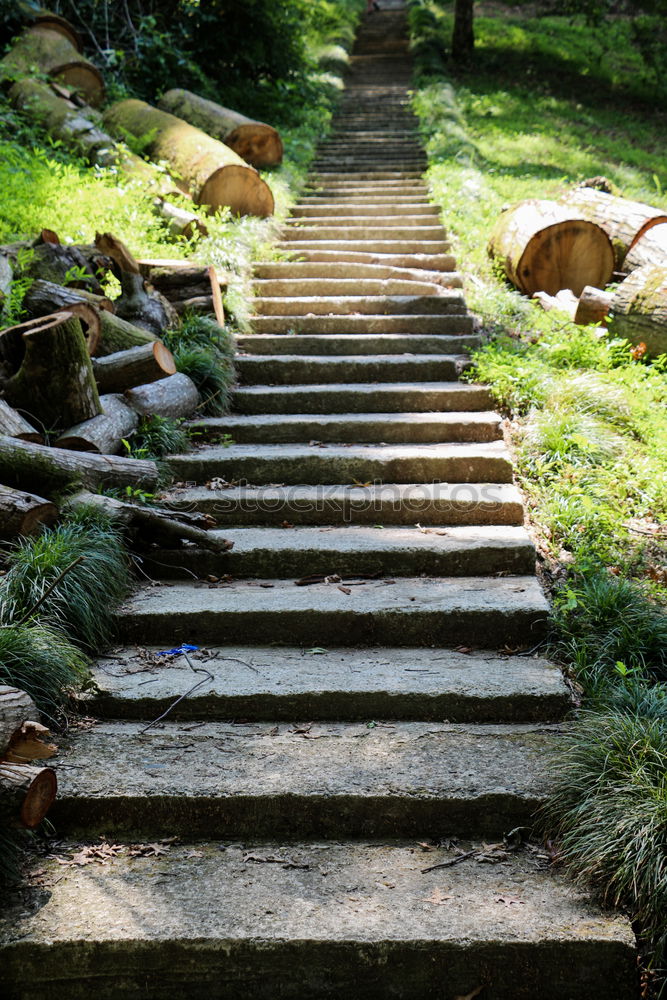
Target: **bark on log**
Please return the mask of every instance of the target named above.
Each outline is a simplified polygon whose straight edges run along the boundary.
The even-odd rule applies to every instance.
[[[502,266],[509,281],[528,296],[539,290],[554,295],[562,289],[570,289],[578,296],[586,285],[605,286],[611,278],[614,265],[613,250],[608,236],[599,226],[576,215],[568,209],[553,202],[531,199],[517,204],[503,212],[491,235],[488,247],[489,256]]]
[[[30,829],[36,828],[44,819],[57,794],[57,781],[55,771],[51,768],[38,767],[29,765],[0,763],[0,815],[14,821],[18,820],[21,825]]]
[[[156,335],[145,329],[137,326],[114,314],[106,311],[99,313],[100,325],[100,335],[98,345],[94,355],[98,357],[103,357],[135,347],[155,343],[157,339]]]
[[[10,293],[13,277],[13,272],[12,265],[8,257],[0,253],[0,309],[1,309]]]
[[[623,266],[623,272],[630,273],[640,267],[660,265],[667,266],[667,222],[656,225],[644,233],[635,243],[625,258]]]
[[[31,441],[35,443],[43,443],[44,439],[42,434],[38,431],[3,399],[0,399],[0,433],[26,441]]]
[[[611,240],[615,256],[615,269],[620,270],[628,252],[640,238],[654,226],[667,222],[667,213],[650,205],[615,196],[587,187],[577,187],[562,197],[560,202],[568,209],[596,224],[605,231]]]
[[[44,526],[49,526],[54,523],[58,516],[58,510],[54,504],[40,496],[33,494],[11,489],[0,485],[0,538],[4,541],[13,541],[19,536],[30,536],[35,534]]]
[[[37,722],[25,721],[13,735],[4,753],[0,755],[3,763],[16,764],[27,764],[33,761],[49,759],[57,753],[57,747],[53,744],[46,742],[50,735],[48,728]]]
[[[182,238],[191,239],[197,234],[204,236],[208,235],[208,229],[201,217],[180,207],[161,197],[157,197],[153,202],[156,213],[164,219],[171,234],[176,238]]]
[[[72,313],[64,311],[42,319],[42,323],[24,333],[25,354],[18,372],[5,384],[5,393],[10,403],[23,409],[48,428],[64,428],[96,416],[100,411],[100,403],[87,346],[79,320]]]
[[[72,305],[83,302],[93,306],[98,310],[115,311],[113,303],[105,296],[95,295],[83,289],[76,289],[59,285],[49,281],[36,280],[29,288],[24,299],[24,305],[30,315],[36,317],[45,316],[59,310],[69,310]]]
[[[268,124],[256,121],[187,90],[174,89],[165,93],[158,103],[159,108],[180,118],[230,147],[246,162],[257,168],[273,167],[282,163],[283,145],[278,131]]]
[[[180,119],[138,100],[130,99],[114,104],[104,115],[104,123],[112,133],[128,133],[136,137],[153,136],[148,148],[152,159],[165,160],[181,180],[184,190],[191,190],[196,203],[207,206],[214,211],[228,205],[234,214],[265,217],[273,214],[274,202],[270,189],[255,170],[249,166],[231,149]]]
[[[99,335],[97,314],[87,303],[83,302],[55,311],[51,309],[48,313],[13,327],[9,327],[0,332],[0,357],[13,374],[19,369],[25,357],[26,349],[25,335],[42,328],[55,316],[65,312],[74,317],[79,321],[86,345],[86,349],[89,354],[97,347]]]
[[[143,277],[138,273],[134,273],[123,271],[120,277],[122,294],[115,302],[116,313],[121,318],[159,337],[164,330],[175,324],[176,320],[176,314],[168,301],[158,291],[146,289]]]
[[[125,392],[125,398],[131,407],[142,415],[157,415],[176,418],[189,416],[193,413],[199,403],[199,394],[195,385],[189,377],[182,373],[177,373],[165,379],[130,389]]]
[[[38,717],[39,713],[35,704],[30,696],[25,692],[15,687],[2,685],[0,689],[0,760],[3,756],[5,751],[16,731],[20,729],[26,720]]]
[[[181,300],[173,303],[173,307],[179,316],[184,316],[187,311],[198,315],[213,316],[215,312],[214,300],[212,295],[203,295]]]
[[[55,445],[60,448],[109,455],[115,454],[121,449],[122,441],[137,428],[139,419],[135,411],[130,408],[119,394],[100,395],[102,413],[69,429],[56,440]]]
[[[68,499],[68,506],[75,508],[79,507],[92,506],[103,511],[116,523],[125,527],[139,529],[142,540],[148,540],[152,536],[156,536],[153,540],[169,539],[173,543],[174,539],[180,541],[187,540],[194,543],[200,548],[216,552],[230,551],[234,543],[215,535],[202,528],[178,519],[176,515],[161,508],[141,506],[117,500],[110,497],[82,492]]]
[[[109,158],[115,148],[116,144],[110,136],[99,128],[86,109],[82,109],[73,103],[60,96],[56,95],[46,83],[30,78],[24,78],[15,82],[8,93],[13,105],[30,117],[46,130],[52,139],[60,141],[68,148],[82,155],[92,163],[98,163]]]
[[[613,300],[613,293],[587,285],[583,290],[578,302],[577,308],[574,315],[574,322],[579,325],[587,325],[591,324],[606,325],[606,318]]]
[[[81,55],[65,35],[49,28],[38,25],[24,32],[0,63],[0,76],[13,80],[34,76],[36,69],[82,95],[87,104],[97,108],[103,103],[105,92],[104,82],[100,72],[91,62]]]
[[[76,482],[93,489],[104,487],[123,489],[127,486],[153,491],[156,487],[159,477],[157,465],[152,461],[89,453],[37,445],[0,435],[0,480],[8,485],[23,489],[36,489],[50,494]]]
[[[176,373],[176,367],[172,353],[168,349],[161,341],[157,340],[144,345],[136,346],[124,351],[109,355],[93,363],[93,371],[100,393],[121,393],[130,388],[159,380]]]
[[[69,289],[82,290],[103,297],[103,290],[97,277],[89,265],[88,261],[76,246],[44,241],[34,248],[29,265],[24,272],[27,276],[65,286]],[[73,274],[75,268],[77,273]]]
[[[62,34],[79,53],[83,48],[80,36],[72,24],[63,17],[49,10],[34,7],[32,3],[19,2],[18,9],[24,21],[29,25],[42,27]]]
[[[647,356],[656,356],[667,353],[667,262],[663,265],[650,265],[636,269],[619,286],[614,295],[609,317],[609,329],[614,335],[626,339],[635,345],[645,344]]]

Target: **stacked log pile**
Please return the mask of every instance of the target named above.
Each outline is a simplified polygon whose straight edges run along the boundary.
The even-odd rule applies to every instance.
[[[36,762],[45,760],[57,754],[57,748],[47,741],[50,735],[48,729],[37,721],[39,713],[32,699],[24,692],[12,687],[0,686],[0,820],[3,826],[19,826],[33,830],[43,821],[58,792],[55,770]]]
[[[606,191],[583,185],[565,193],[559,202],[532,200],[519,203],[503,212],[490,238],[488,250],[507,278],[517,289],[538,299],[544,309],[556,309],[567,314],[576,323],[606,325],[613,334],[634,344],[641,355],[656,356],[667,352],[667,213],[653,206],[616,196]],[[614,290],[605,290],[613,278],[621,282]]]

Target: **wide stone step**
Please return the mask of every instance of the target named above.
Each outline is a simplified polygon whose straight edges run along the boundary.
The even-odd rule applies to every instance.
[[[366,219],[370,217],[380,220],[394,219],[398,217],[404,219],[438,217],[441,212],[437,206],[421,202],[397,204],[358,203],[332,203],[328,201],[305,204],[303,201],[292,210],[292,218],[305,218],[320,219],[332,217],[340,219],[341,211],[347,219],[351,216]]]
[[[454,380],[467,364],[467,355],[425,355],[313,355],[237,355],[235,362],[240,381],[245,385],[258,384],[310,384],[330,381],[341,382],[388,382],[394,380],[437,381]]]
[[[490,482],[505,483],[512,482],[512,464],[503,442],[490,442],[482,444],[466,444],[462,443],[382,446],[378,445],[331,445],[321,448],[303,444],[208,446],[197,452],[168,457],[169,466],[179,481],[206,482],[216,477],[259,484],[362,484],[375,481],[405,483],[442,481],[452,483]]]
[[[434,288],[428,290],[428,294],[400,294],[358,295],[346,294],[336,295],[258,296],[253,300],[253,306],[257,315],[268,316],[299,316],[366,315],[382,315],[399,314],[403,316],[415,315],[467,315],[465,301],[461,291]]]
[[[337,264],[358,264],[405,268],[417,270],[436,271],[443,273],[455,271],[456,265],[455,256],[443,253],[433,254],[417,253],[419,254],[371,252],[335,249],[305,249],[300,247],[291,260],[278,263],[274,266],[289,266],[300,263]],[[429,275],[428,280],[432,280]]]
[[[348,170],[344,171],[328,170],[314,170],[309,176],[309,184],[325,184],[331,182],[341,181],[345,184],[350,184],[357,181],[368,181],[376,183],[386,181],[413,181],[422,179],[422,171],[409,169],[403,170],[392,170]]]
[[[449,525],[522,525],[524,518],[522,497],[516,487],[510,484],[481,483],[461,484],[375,484],[368,486],[316,485],[276,486],[235,486],[214,482],[206,487],[172,488],[164,497],[164,502],[176,509],[194,510],[209,514],[221,525],[260,524],[301,524],[332,525],[349,524],[384,525],[399,524],[443,527]]]
[[[221,534],[235,543],[230,552],[217,553],[191,548],[149,550],[143,557],[143,566],[150,576],[182,579],[220,577],[230,574],[236,578],[308,577],[314,574],[339,577],[339,581],[356,580],[359,574],[400,577],[424,575],[459,577],[492,575],[498,573],[529,574],[535,570],[535,548],[523,527],[489,526],[456,526],[433,528],[377,525],[333,527],[227,527]]]
[[[325,282],[342,281],[359,283],[369,281],[376,283],[389,281],[415,283],[424,287],[435,285],[438,290],[444,287],[462,287],[461,275],[457,272],[434,271],[427,273],[416,268],[396,267],[380,264],[371,264],[348,262],[300,262],[296,261],[257,265],[255,271],[258,281],[293,282],[295,288],[311,287],[302,283],[316,280]],[[268,286],[259,285],[260,290]]]
[[[62,752],[52,762],[59,774],[59,795],[49,814],[60,835],[97,834],[151,838],[158,836],[252,838],[427,836],[431,835],[496,837],[518,826],[529,826],[547,791],[545,758],[558,737],[546,724],[478,725],[396,721],[392,726],[325,722],[308,725],[206,722],[194,728],[169,720],[145,734],[146,721],[104,721],[61,742]]]
[[[218,439],[227,434],[237,443],[337,442],[342,443],[378,442],[393,443],[421,442],[428,443],[451,441],[481,442],[502,439],[501,418],[496,412],[468,412],[384,414],[329,414],[316,417],[310,414],[227,415],[223,417],[198,419],[187,423],[188,430],[195,432],[197,441]]]
[[[311,225],[292,224],[285,228],[285,243],[316,240],[337,241],[343,240],[378,241],[443,241],[446,235],[445,231],[441,224],[431,225],[407,224],[403,226],[389,225],[375,225],[376,219],[370,227],[366,220],[360,218],[356,226],[348,222],[340,225],[327,224]]]
[[[398,240],[353,238],[351,239],[284,240],[277,245],[279,249],[285,252],[296,251],[301,259],[312,260],[312,256],[307,255],[306,251],[341,251],[346,255],[342,259],[358,259],[349,255],[361,253],[377,255],[378,254],[399,255],[405,260],[407,255],[422,254],[431,257],[435,255],[448,254],[452,245],[446,240],[428,240],[406,239]],[[416,261],[411,266],[420,266]]]
[[[396,383],[372,383],[346,384],[348,383],[289,386],[251,386],[238,388],[233,395],[235,410],[242,413],[305,413],[318,414],[359,412],[363,413],[414,412],[464,410],[487,410],[493,408],[493,399],[488,389],[484,386],[454,382]]]
[[[492,1000],[629,1000],[637,996],[637,950],[628,919],[596,908],[559,874],[547,870],[539,851],[525,849],[508,855],[502,864],[478,864],[474,859],[423,875],[424,867],[457,858],[457,850],[486,849],[478,842],[426,852],[413,843],[361,843],[301,842],[285,845],[278,837],[260,844],[254,835],[243,844],[209,842],[165,845],[161,857],[132,857],[127,847],[103,865],[65,866],[40,859],[41,885],[25,894],[40,902],[11,913],[4,922],[0,951],[4,1000],[136,1000],[258,1000],[320,998],[327,1000],[423,1000],[427,997],[469,996],[481,983]],[[82,845],[63,843],[58,848],[59,857],[71,857]]]
[[[360,298],[394,296],[407,296],[442,295],[444,290],[441,285],[423,280],[415,280],[349,277],[331,278],[316,278],[297,277],[268,280],[262,279],[254,280],[254,290],[260,299],[270,297],[283,297],[296,298],[320,296],[337,298],[344,296]],[[465,303],[461,295],[462,311],[465,311]]]
[[[393,334],[363,334],[333,335],[320,334],[312,335],[300,334],[288,335],[284,334],[256,334],[237,337],[237,347],[239,351],[251,354],[278,355],[283,354],[298,355],[363,355],[386,354],[448,354],[471,350],[481,345],[481,336]]]
[[[469,336],[473,330],[473,319],[471,315],[455,314],[444,315],[432,314],[389,314],[307,315],[255,315],[250,318],[251,327],[257,334],[327,334],[331,335],[370,334],[443,334]]]
[[[355,189],[360,193],[334,191],[330,194],[326,192],[321,192],[317,194],[310,194],[300,199],[296,209],[324,207],[344,206],[344,210],[357,207],[362,208],[385,207],[389,209],[403,207],[408,213],[411,208],[428,205],[426,192],[405,193],[401,192],[400,199],[400,205],[396,205],[396,195],[375,194],[365,189]]]
[[[573,704],[560,670],[543,659],[441,650],[388,648],[374,649],[319,649],[315,653],[292,647],[221,646],[190,654],[194,666],[208,671],[213,676],[170,711],[170,721],[232,719],[289,721],[296,719],[337,720],[401,719],[406,721],[493,722],[554,722],[563,718]],[[153,719],[165,712],[183,692],[192,687],[192,671],[182,656],[160,657],[158,648],[133,647],[114,651],[98,660],[93,670],[94,689],[78,698],[84,713],[112,719]]]
[[[428,201],[429,191],[425,183],[421,181],[402,181],[369,182],[359,181],[346,183],[333,182],[317,183],[310,182],[305,190],[304,200],[313,197],[323,198],[348,199],[352,202],[358,202],[371,201],[376,198],[383,199],[391,196],[402,201],[404,198],[413,199],[418,202]]]
[[[331,214],[318,214],[288,220],[285,224],[288,232],[316,229],[328,229],[332,227],[354,229],[356,235],[359,231],[368,229],[372,231],[376,229],[401,230],[417,228],[420,232],[425,228],[433,230],[440,234],[445,232],[443,225],[438,221],[438,211],[411,211],[407,214],[386,213],[383,209],[380,213],[370,215],[366,212],[348,213],[346,208],[337,207],[338,211]]]

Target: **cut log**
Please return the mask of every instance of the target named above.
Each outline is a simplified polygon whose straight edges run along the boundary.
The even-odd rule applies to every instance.
[[[54,504],[40,496],[33,494],[11,489],[0,485],[0,538],[4,541],[13,541],[19,536],[29,536],[37,534],[43,526],[49,526],[54,523],[58,516],[58,510]]]
[[[198,315],[213,316],[215,312],[214,301],[212,295],[203,295],[177,301],[172,304],[178,315],[182,317],[188,312]]]
[[[96,454],[42,446],[0,435],[0,481],[20,489],[37,489],[49,495],[73,483],[78,482],[92,489],[103,487],[124,489],[128,486],[153,491],[157,484],[159,476],[157,465],[151,461],[108,455],[101,456]]]
[[[167,299],[154,289],[146,289],[145,280],[139,273],[123,271],[120,276],[122,294],[115,302],[116,313],[121,318],[159,337],[165,330],[176,324],[177,316]]]
[[[49,759],[59,751],[56,745],[46,742],[50,735],[48,728],[38,722],[26,721],[13,735],[2,757],[2,763],[17,764],[27,764],[33,761]]]
[[[105,311],[99,313],[100,325],[100,338],[95,354],[99,357],[103,357],[135,347],[151,344],[157,341],[156,335],[145,329],[137,326],[114,314]]]
[[[121,393],[130,388],[159,380],[176,373],[176,367],[172,353],[168,349],[161,341],[157,340],[144,345],[136,346],[124,351],[109,355],[102,359],[94,361],[93,368],[99,391],[105,393]]]
[[[660,265],[667,266],[667,223],[661,223],[646,231],[635,243],[626,256],[623,265],[623,271],[630,273],[640,267]]]
[[[177,238],[191,239],[198,234],[206,237],[209,231],[201,217],[176,205],[161,197],[157,197],[153,202],[156,213],[166,222],[170,233]]]
[[[10,293],[13,277],[13,270],[12,265],[8,257],[0,253],[0,309],[2,308]]]
[[[37,25],[23,33],[0,63],[0,75],[5,79],[14,80],[36,76],[35,70],[43,73],[82,95],[87,104],[97,108],[103,103],[105,92],[104,82],[101,74],[94,64],[81,55],[69,39],[63,33]]]
[[[182,119],[230,147],[246,162],[257,168],[273,167],[282,163],[283,145],[278,131],[270,125],[256,121],[186,90],[174,89],[165,93],[157,104],[160,108]]]
[[[57,781],[55,771],[49,768],[20,764],[0,763],[0,815],[6,820],[17,822],[29,829],[35,829],[44,819],[57,794]]]
[[[102,413],[69,429],[56,440],[55,445],[60,448],[109,455],[116,454],[121,448],[122,442],[137,428],[139,419],[137,413],[129,407],[120,395],[111,394],[99,396]]]
[[[532,298],[538,301],[541,307],[547,312],[552,311],[560,312],[568,316],[573,320],[578,304],[578,299],[570,289],[563,289],[554,296],[548,294],[540,291],[533,294]]]
[[[115,148],[116,144],[110,136],[99,128],[86,109],[82,109],[73,103],[55,94],[47,84],[42,81],[26,77],[15,82],[8,93],[12,104],[40,125],[52,139],[60,142],[68,148],[82,155],[91,163],[97,163],[108,157]]]
[[[31,441],[35,443],[43,443],[44,439],[42,434],[38,431],[14,409],[4,400],[0,398],[0,433],[26,441]]]
[[[186,375],[182,373],[177,373],[165,379],[130,389],[125,392],[125,399],[140,415],[157,415],[176,418],[185,417],[191,415],[199,404],[199,393],[193,381]]]
[[[667,353],[667,262],[664,266],[650,265],[636,269],[619,286],[614,294],[609,316],[609,330],[616,336],[624,338],[634,345],[645,345],[645,353],[650,356],[657,356]]]
[[[45,316],[59,310],[69,310],[72,305],[83,302],[93,306],[97,309],[114,312],[114,305],[107,297],[90,293],[83,289],[76,289],[59,285],[49,281],[37,280],[29,287],[24,299],[24,305],[30,315],[36,317]]]
[[[39,713],[35,704],[32,699],[26,692],[11,686],[0,686],[0,759],[4,756],[4,752],[15,734],[29,718],[38,718]]]
[[[68,499],[68,506],[75,508],[93,506],[103,511],[116,523],[125,527],[138,529],[142,540],[162,541],[167,539],[173,544],[174,540],[193,542],[200,548],[216,552],[230,551],[234,543],[220,537],[190,523],[177,519],[178,515],[162,508],[141,506],[97,494],[82,492]]]
[[[37,324],[23,334],[25,353],[19,371],[9,379],[4,390],[9,403],[24,410],[46,428],[64,428],[96,416],[101,409],[90,358],[80,322],[72,313],[64,311],[42,319],[41,325]]]
[[[19,1],[18,10],[25,23],[32,26],[37,26],[60,33],[67,39],[77,52],[81,52],[83,48],[80,36],[72,24],[63,17],[51,11],[36,7],[31,2]]]
[[[531,199],[517,204],[502,213],[490,238],[488,248],[489,256],[502,267],[507,278],[518,289],[528,295],[542,290],[553,296],[562,289],[571,289],[577,297],[586,285],[604,286],[610,281],[614,266],[613,250],[608,236],[599,226],[575,214],[569,209],[553,202]]]
[[[274,212],[274,200],[270,189],[256,171],[225,145],[178,118],[138,100],[130,99],[115,104],[105,112],[104,122],[113,134],[129,134],[138,138],[152,136],[148,149],[153,160],[165,160],[178,176],[184,190],[191,191],[196,203],[209,207],[213,211],[226,206],[235,214],[265,217]]]
[[[103,254],[115,264],[115,272],[118,277],[124,272],[139,274],[139,267],[138,263],[125,243],[109,232],[103,233],[98,232],[95,236],[95,246],[99,252]]]
[[[586,285],[581,294],[574,316],[574,322],[580,325],[606,325],[606,318],[613,300],[613,293]]]
[[[650,205],[615,196],[589,187],[578,187],[564,194],[560,203],[578,215],[598,225],[608,234],[613,246],[615,257],[615,269],[620,270],[628,252],[640,238],[654,226],[663,223],[667,223],[667,213]]]

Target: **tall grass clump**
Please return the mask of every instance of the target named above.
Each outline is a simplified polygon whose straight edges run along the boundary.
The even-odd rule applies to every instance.
[[[137,428],[127,443],[129,454],[134,458],[158,460],[170,454],[184,453],[189,447],[189,438],[183,427],[183,421],[155,414],[142,417]]]
[[[231,404],[231,390],[236,378],[234,362],[234,344],[231,334],[212,320],[205,317],[191,315],[186,317],[179,328],[166,334],[165,341],[173,353],[177,369],[190,377],[198,388],[202,399],[199,410],[204,415],[220,415],[228,412]]]
[[[5,623],[0,628],[0,684],[19,688],[29,694],[43,713],[52,718],[56,716],[68,692],[83,682],[87,675],[87,659],[83,652],[71,643],[61,630],[43,622],[34,620],[24,623],[7,621],[4,615]]]

